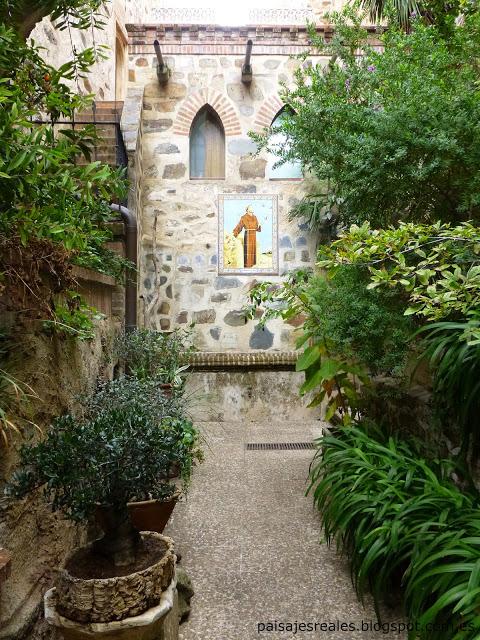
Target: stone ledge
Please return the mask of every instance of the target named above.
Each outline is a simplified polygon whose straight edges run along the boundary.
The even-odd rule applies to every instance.
[[[110,287],[115,287],[117,283],[113,277],[93,270],[78,266],[74,266],[72,272],[73,276],[78,280],[83,282],[96,283]]]
[[[289,370],[293,369],[298,358],[298,353],[295,351],[287,351],[283,352],[273,351],[261,351],[257,352],[198,352],[193,354],[190,358],[190,363],[193,369],[266,369],[276,368]]]

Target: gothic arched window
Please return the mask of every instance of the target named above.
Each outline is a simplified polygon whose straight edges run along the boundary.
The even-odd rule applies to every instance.
[[[275,163],[280,159],[273,150],[269,154],[267,166],[267,178],[280,180],[285,179],[299,179],[303,178],[302,167],[300,161],[290,161],[274,168]],[[281,132],[277,132],[270,137],[269,144],[272,149],[279,148],[284,145],[287,136]],[[286,108],[284,107],[276,116],[272,122],[271,126],[274,127],[281,124],[286,115]]]
[[[204,178],[211,179],[225,179],[225,135],[222,123],[218,115],[209,105],[206,105],[199,110],[192,123],[190,131],[190,179]]]

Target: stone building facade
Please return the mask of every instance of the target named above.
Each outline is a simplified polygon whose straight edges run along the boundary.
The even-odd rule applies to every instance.
[[[131,202],[139,223],[139,324],[166,331],[194,321],[197,347],[210,352],[291,351],[294,347],[294,327],[273,321],[264,331],[257,329],[255,321],[246,322],[241,312],[251,285],[266,277],[254,274],[223,275],[219,266],[219,194],[274,195],[278,203],[278,274],[267,279],[278,282],[289,269],[312,266],[315,259],[315,240],[309,236],[304,225],[287,220],[290,208],[315,187],[310,177],[278,179],[268,176],[272,160],[264,153],[255,156],[256,147],[247,133],[268,128],[284,106],[279,95],[281,83],[291,84],[296,67],[305,63],[294,56],[308,49],[308,35],[304,24],[289,24],[287,10],[278,26],[225,27],[196,24],[127,24],[129,39],[129,62],[127,95],[122,118],[122,125],[136,187]],[[225,179],[191,179],[189,162],[192,124],[198,114],[208,104],[223,126],[225,141]],[[161,85],[156,76],[157,61],[153,45],[158,40],[171,73],[168,83]],[[242,83],[241,70],[248,38],[253,42],[252,59],[253,79],[250,85]],[[328,60],[317,57],[309,62],[324,65]],[[329,29],[319,24],[319,30]]]
[[[81,51],[89,47],[100,45],[104,47],[104,59],[98,61],[92,68],[87,77],[81,78],[76,82],[72,83],[72,88],[82,94],[93,94],[96,101],[123,101],[125,94],[127,78],[127,55],[128,37],[125,27],[127,18],[128,4],[123,0],[112,0],[103,5],[100,11],[104,25],[102,29],[86,30],[67,29],[63,30],[56,29],[50,18],[46,17],[36,25],[30,35],[37,45],[42,48],[41,55],[48,63],[57,68],[72,59],[72,50]]]
[[[308,175],[300,179],[271,179],[268,172],[273,160],[264,154],[254,156],[255,146],[247,133],[268,128],[283,107],[279,94],[281,83],[291,84],[295,70],[301,62],[293,56],[308,49],[307,21],[315,22],[319,31],[329,31],[324,13],[341,8],[344,0],[265,0],[261,3],[246,0],[237,6],[188,0],[115,0],[105,5],[105,27],[103,31],[73,32],[55,30],[47,17],[31,33],[51,63],[59,66],[71,56],[72,46],[78,49],[100,43],[109,46],[108,58],[96,64],[87,78],[80,80],[79,91],[94,94],[98,102],[113,101],[123,104],[122,129],[129,155],[130,207],[136,214],[139,231],[139,287],[138,324],[166,331],[195,321],[196,343],[201,350],[217,352],[290,351],[294,344],[293,327],[274,321],[263,332],[255,328],[256,322],[245,322],[241,312],[251,286],[263,277],[255,274],[227,276],[219,272],[219,195],[226,194],[274,195],[278,201],[278,274],[268,278],[278,282],[289,269],[313,265],[316,244],[301,224],[288,222],[290,208],[315,187]],[[219,119],[225,139],[225,177],[220,180],[190,178],[190,131],[196,115],[207,104]],[[161,85],[157,78],[153,40],[158,40],[171,73],[168,83]],[[242,83],[241,72],[247,39],[252,39],[253,81],[249,84]],[[326,59],[314,58],[311,63],[326,64]]]

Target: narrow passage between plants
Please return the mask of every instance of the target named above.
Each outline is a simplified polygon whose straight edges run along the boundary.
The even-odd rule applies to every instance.
[[[181,564],[191,578],[195,592],[189,620],[180,627],[180,640],[244,640],[257,639],[374,640],[387,637],[382,631],[373,630],[376,619],[371,601],[366,596],[364,609],[358,602],[351,582],[347,563],[324,544],[319,544],[322,534],[318,513],[313,507],[311,497],[304,497],[312,450],[268,450],[246,451],[245,444],[249,442],[305,442],[320,436],[321,423],[317,421],[300,423],[244,422],[202,423],[201,429],[207,441],[205,463],[196,469],[188,499],[178,505],[165,533],[175,539],[176,547],[182,554]],[[386,611],[382,623],[391,625],[404,622],[398,611]],[[392,637],[405,638],[404,634],[395,633]]]

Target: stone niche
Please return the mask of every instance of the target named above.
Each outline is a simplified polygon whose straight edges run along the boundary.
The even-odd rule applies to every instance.
[[[255,157],[256,146],[247,133],[251,130],[259,131],[269,125],[283,106],[278,96],[280,80],[291,81],[300,62],[290,57],[291,47],[273,47],[274,55],[258,55],[260,45],[255,41],[253,51],[253,80],[250,87],[241,83],[242,54],[215,53],[218,49],[211,48],[202,53],[168,53],[168,63],[172,71],[172,79],[165,88],[160,86],[155,75],[156,60],[146,44],[132,47],[138,54],[130,55],[130,68],[135,70],[135,82],[131,84],[132,96],[143,92],[137,148],[141,152],[142,170],[139,178],[141,194],[138,212],[141,227],[140,270],[140,322],[146,326],[165,331],[195,321],[196,345],[202,351],[225,352],[289,351],[293,348],[295,327],[279,321],[272,322],[263,330],[256,327],[257,321],[246,321],[241,312],[253,284],[266,279],[278,282],[287,270],[313,265],[316,251],[315,239],[309,236],[304,225],[287,220],[290,209],[314,188],[311,178],[275,180],[269,178],[269,158],[263,153]],[[218,196],[223,193],[276,195],[278,199],[278,251],[279,275],[219,274],[218,237]],[[225,180],[190,179],[189,154],[189,130],[196,113],[206,102],[215,108],[225,129]]]

